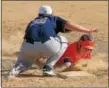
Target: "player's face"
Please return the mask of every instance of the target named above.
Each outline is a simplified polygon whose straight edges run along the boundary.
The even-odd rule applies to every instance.
[[[85,55],[92,50],[87,48],[81,47],[80,52],[80,54],[84,56]]]

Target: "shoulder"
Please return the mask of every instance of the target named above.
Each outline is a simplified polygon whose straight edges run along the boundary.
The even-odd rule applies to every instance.
[[[53,16],[53,17],[58,19],[62,17],[57,16]]]
[[[67,49],[66,51],[67,55],[68,53],[71,54],[75,52],[76,52],[77,42],[76,42],[69,44]]]
[[[54,16],[54,18],[58,21],[67,21],[63,18],[58,16]]]
[[[72,42],[74,43],[70,43],[69,46],[70,47],[76,47],[77,46],[77,42]]]

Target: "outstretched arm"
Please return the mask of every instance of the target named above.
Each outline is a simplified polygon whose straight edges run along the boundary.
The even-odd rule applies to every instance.
[[[65,29],[75,31],[88,33],[97,32],[97,28],[89,29],[77,24],[73,23],[67,21],[65,24]]]

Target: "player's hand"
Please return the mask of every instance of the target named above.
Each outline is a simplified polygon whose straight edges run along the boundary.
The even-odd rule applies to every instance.
[[[98,32],[98,28],[92,28],[94,29],[90,29],[89,33],[96,32]]]

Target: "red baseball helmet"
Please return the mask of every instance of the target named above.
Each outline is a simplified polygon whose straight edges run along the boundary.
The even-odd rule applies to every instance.
[[[92,36],[87,34],[85,34],[81,36],[80,41],[82,46],[89,49],[93,49],[95,44],[95,42]]]

